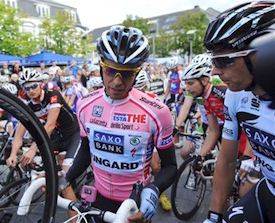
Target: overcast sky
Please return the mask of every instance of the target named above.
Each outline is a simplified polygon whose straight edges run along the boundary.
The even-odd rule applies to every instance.
[[[126,18],[126,15],[132,15],[141,17],[146,18],[160,15],[179,11],[193,8],[195,5],[199,5],[203,9],[207,9],[209,6],[219,11],[223,11],[238,4],[243,3],[249,0],[96,0],[54,0],[58,2],[77,8],[78,14],[79,14],[82,25],[89,27],[91,29],[115,24],[120,23]]]

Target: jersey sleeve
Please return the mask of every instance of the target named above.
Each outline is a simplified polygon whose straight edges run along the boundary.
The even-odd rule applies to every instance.
[[[222,137],[225,139],[232,140],[238,140],[240,136],[240,127],[237,118],[236,110],[237,106],[238,96],[237,97],[238,92],[233,92],[228,89],[226,92],[224,106],[224,110],[225,122],[224,124]]]
[[[167,106],[163,104],[164,107],[163,107],[161,112],[158,115],[157,129],[158,129],[155,136],[155,144],[158,149],[165,149],[170,148],[173,144],[173,140],[172,136],[173,130],[173,122],[171,114]]]
[[[50,109],[55,108],[61,108],[62,99],[62,95],[58,92],[56,91],[52,91],[52,95],[51,93],[49,100],[50,105]]]

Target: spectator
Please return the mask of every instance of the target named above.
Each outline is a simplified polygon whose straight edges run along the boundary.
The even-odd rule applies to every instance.
[[[19,62],[15,62],[11,71],[12,74],[14,74],[14,73],[18,75],[19,75],[22,70],[22,67],[21,67]]]
[[[77,75],[77,71],[80,69],[77,65],[76,61],[72,60],[68,69],[69,70],[73,71],[72,72],[72,74],[75,78]]]
[[[57,66],[57,61],[53,61],[52,64],[52,65],[49,69],[49,71],[48,69],[49,74],[54,74],[54,77],[56,77],[57,71],[60,70],[61,70],[59,66]]]
[[[2,68],[1,71],[1,75],[10,75],[11,73],[8,67],[8,63],[7,62],[3,62]]]

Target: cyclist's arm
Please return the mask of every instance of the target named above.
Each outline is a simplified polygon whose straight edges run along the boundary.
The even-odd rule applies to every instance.
[[[208,133],[205,139],[201,149],[199,153],[202,157],[205,157],[208,152],[212,149],[213,149],[218,140],[220,135],[220,131],[217,117],[216,116],[212,114],[208,114],[207,116],[208,120],[208,124],[207,133]]]
[[[12,145],[11,155],[17,155],[17,154],[23,143],[23,141],[22,140],[26,131],[26,128],[19,122],[17,127],[16,128],[16,129]]]
[[[170,89],[170,81],[168,81],[168,84],[166,90],[164,94],[164,99],[169,95]]]
[[[75,158],[74,159],[73,165],[71,166],[66,175],[66,179],[68,182],[72,182],[84,172],[88,167],[91,163],[91,158],[89,145],[89,141],[87,137],[81,137],[81,145]]]
[[[68,98],[68,102],[67,102],[70,107],[73,107],[73,104],[76,97],[76,94],[73,94],[72,96]]]
[[[219,153],[215,171],[214,175],[212,196],[211,197],[210,210],[219,213],[223,213],[224,210],[227,197],[231,190],[234,178],[236,165],[236,161],[238,153],[238,141],[223,139],[222,142],[221,149]]]
[[[161,162],[161,169],[154,182],[153,183],[159,190],[160,194],[161,193],[165,190],[172,184],[175,179],[177,170],[177,166],[175,152],[174,146],[169,147],[171,148],[165,149],[161,149],[163,150],[157,149],[158,151]]]
[[[193,97],[191,97],[187,96],[189,97],[185,97],[183,105],[181,107],[180,112],[176,121],[176,125],[178,128],[181,127],[182,123],[185,122],[186,119],[190,111],[190,109],[192,105],[193,101]]]
[[[47,118],[47,121],[45,125],[44,126],[45,129],[49,137],[50,137],[54,129],[55,129],[57,120],[60,113],[60,107],[50,108]]]

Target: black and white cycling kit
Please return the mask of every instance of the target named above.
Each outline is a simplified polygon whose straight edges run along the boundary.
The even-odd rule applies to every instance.
[[[247,203],[237,202],[229,211],[226,218],[227,222],[275,222],[275,214],[273,210],[275,203],[275,134],[275,110],[268,107],[272,99],[267,95],[261,96],[257,96],[250,91],[233,92],[227,89],[224,110],[225,116],[225,122],[223,132],[223,138],[230,140],[239,140],[242,127],[252,147],[254,153],[260,165],[264,178],[256,185],[255,189],[250,191],[244,198]],[[258,210],[259,221],[256,220],[256,215],[255,210]],[[250,214],[254,220],[248,221]],[[264,205],[268,199],[270,205]],[[266,188],[265,190],[259,190],[259,188]],[[256,203],[252,201],[256,199]],[[254,209],[251,207],[255,205]]]
[[[73,158],[80,142],[79,129],[77,118],[68,105],[65,101],[61,94],[57,90],[50,91],[43,89],[40,98],[40,103],[33,100],[28,100],[27,103],[29,107],[33,110],[35,114],[40,120],[47,121],[47,117],[50,109],[55,108],[60,108],[60,112],[56,122],[56,126],[53,133],[51,135],[51,140],[54,148],[53,149],[57,151],[66,151],[66,156],[63,165],[67,165],[69,166],[72,164]]]

